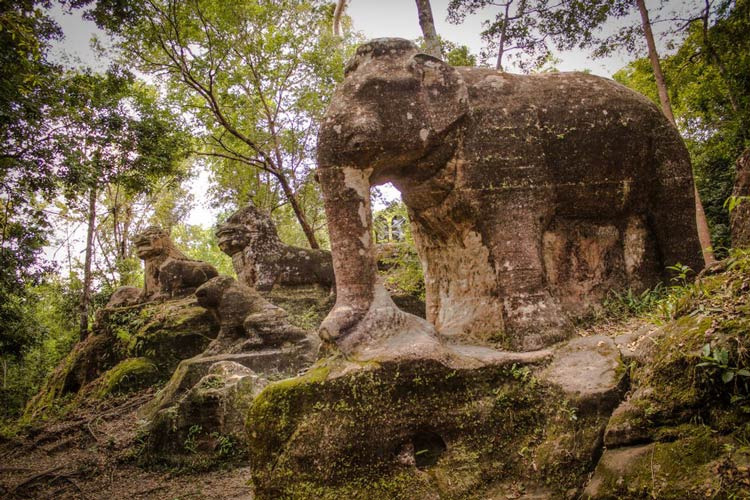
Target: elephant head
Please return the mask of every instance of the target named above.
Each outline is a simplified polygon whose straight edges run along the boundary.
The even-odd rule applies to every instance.
[[[445,135],[468,112],[468,95],[465,83],[457,70],[437,58],[419,53],[416,46],[408,40],[393,38],[381,38],[361,45],[347,65],[345,72],[346,77],[335,93],[322,124],[319,136],[318,155],[319,166],[350,166],[374,169],[372,183],[377,183],[379,178],[411,165],[437,147],[445,144]]]
[[[318,173],[325,201],[337,290],[337,303],[320,326],[319,334],[326,341],[335,342],[343,350],[355,351],[358,345],[371,344],[392,334],[395,326],[408,324],[428,344],[434,340],[434,330],[429,324],[398,310],[378,281],[371,231],[372,221],[369,192],[372,185],[402,179],[418,183],[431,177],[445,165],[457,148],[461,120],[467,115],[469,107],[467,87],[458,71],[440,60],[418,52],[416,46],[406,39],[376,39],[359,47],[346,69],[346,78],[335,92],[320,129],[318,140]]]

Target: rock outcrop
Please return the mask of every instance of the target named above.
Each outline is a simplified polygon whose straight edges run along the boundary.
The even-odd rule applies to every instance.
[[[616,409],[609,420],[604,436],[605,451],[585,491],[584,498],[743,498],[750,489],[750,451],[746,446],[750,433],[750,377],[748,353],[750,349],[750,258],[738,253],[720,265],[723,269],[702,277],[696,283],[668,298],[664,308],[673,317],[662,327],[653,326],[632,337],[629,342],[633,362],[631,388],[627,398]]]
[[[256,498],[382,499],[403,498],[518,498],[522,492],[536,492],[540,498],[564,498],[579,488],[596,462],[607,417],[619,401],[625,372],[620,366],[619,353],[610,339],[599,337],[573,343],[554,351],[541,350],[530,353],[509,353],[481,347],[451,347],[441,360],[421,352],[377,362],[347,362],[340,358],[321,361],[301,377],[269,384],[255,400],[248,411],[247,432]],[[585,373],[585,384],[571,372],[585,357],[595,369]]]
[[[304,330],[291,324],[287,313],[264,298],[255,290],[227,276],[218,276],[201,285],[196,292],[198,303],[209,311],[219,325],[219,332],[210,345],[200,354],[184,361],[178,366],[168,383],[140,413],[148,422],[145,459],[178,465],[193,464],[203,456],[213,457],[223,444],[234,443],[231,448],[239,452],[235,458],[244,456],[244,416],[253,399],[271,380],[293,376],[313,363],[317,355],[319,342],[314,332]]]
[[[113,394],[121,394],[146,387],[160,381],[168,380],[181,360],[201,354],[218,334],[219,326],[210,313],[196,304],[192,297],[175,300],[139,304],[127,307],[105,308],[98,312],[92,331],[85,341],[79,343],[55,370],[36,397],[32,399],[25,411],[25,418],[37,418],[43,416],[63,398],[72,398],[78,402],[87,398],[98,398]]]
[[[442,337],[452,342],[501,346],[517,350],[537,349],[566,338],[570,333],[568,318],[589,311],[611,288],[641,290],[665,278],[665,267],[679,262],[699,271],[703,265],[696,231],[691,169],[688,154],[676,130],[648,99],[612,81],[580,73],[514,75],[484,68],[454,68],[437,59],[418,53],[415,44],[403,39],[378,39],[361,46],[346,68],[346,78],[336,91],[320,129],[318,146],[319,176],[324,196],[337,282],[337,304],[321,326],[321,334],[332,342],[348,336],[370,335],[360,323],[371,316],[378,286],[371,231],[370,186],[390,181],[399,189],[409,210],[414,236],[425,272],[428,318]]]

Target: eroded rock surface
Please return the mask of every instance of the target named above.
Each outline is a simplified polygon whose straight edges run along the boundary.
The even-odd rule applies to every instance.
[[[321,361],[302,376],[269,384],[251,405],[246,423],[251,460],[255,467],[252,478],[257,498],[352,498],[371,499],[412,498],[527,498],[563,498],[578,491],[601,451],[602,435],[613,403],[603,404],[604,384],[611,392],[621,384],[622,372],[603,370],[597,390],[590,390],[586,401],[597,400],[599,405],[576,406],[583,401],[578,390],[567,394],[560,385],[550,382],[546,367],[565,364],[572,351],[592,359],[618,357],[610,340],[605,349],[597,343],[576,343],[559,349],[517,353],[478,346],[447,346],[444,351],[402,353],[401,357],[355,362],[338,358]]]
[[[750,345],[750,280],[748,273],[750,262],[746,257],[738,256],[730,267],[725,263],[715,272],[702,275],[693,287],[672,299],[674,318],[660,328],[640,329],[621,343],[623,349],[632,352],[632,384],[626,399],[616,408],[608,422],[604,436],[605,451],[585,492],[584,498],[729,498],[746,496],[750,483],[750,452],[743,444],[750,435],[747,401],[749,388],[741,371],[748,368],[747,350]]]
[[[99,310],[90,335],[77,345],[55,370],[38,394],[27,406],[25,412],[27,417],[41,417],[54,407],[60,399],[72,396],[76,399],[105,396],[125,393],[168,379],[181,360],[190,358],[204,351],[217,334],[220,327],[210,313],[196,304],[193,298],[186,298],[153,303],[139,304],[127,307],[107,308]]]
[[[293,376],[313,363],[316,358],[319,342],[315,335],[291,324],[287,313],[264,298],[255,290],[227,276],[218,276],[201,285],[196,292],[198,303],[210,311],[219,326],[218,335],[201,354],[180,363],[168,383],[140,413],[147,422],[146,454],[150,460],[181,465],[193,463],[202,454],[214,456],[218,447],[229,442],[243,450],[244,416],[251,401],[269,381]]]
[[[252,204],[248,204],[228,218],[226,222],[218,226],[216,234],[220,249],[232,258],[233,266],[240,282],[261,291],[268,291],[276,285],[283,286],[295,286],[316,284],[330,289],[334,283],[333,267],[330,252],[326,251],[289,246],[283,243],[271,218]]]
[[[625,369],[622,363],[620,352],[611,338],[601,335],[572,339],[556,351],[554,360],[542,374],[542,378],[560,387],[570,399],[573,406],[583,411],[592,411],[607,415],[614,409],[621,400]]]
[[[198,303],[213,314],[220,326],[219,334],[206,351],[206,355],[248,351],[280,346],[286,343],[295,343],[308,337],[305,331],[289,323],[287,313],[279,307],[274,305],[261,296],[256,290],[238,282],[233,278],[226,276],[219,276],[200,286],[196,292]]]
[[[344,338],[371,335],[369,329],[358,325],[365,318],[372,322],[378,286],[371,231],[370,186],[390,181],[399,188],[410,213],[414,235],[425,273],[428,318],[442,337],[454,343],[498,345],[517,350],[539,349],[569,336],[568,318],[589,311],[610,288],[642,289],[663,279],[665,266],[680,262],[698,270],[703,266],[695,227],[691,169],[688,154],[677,132],[650,101],[612,81],[580,73],[514,75],[483,68],[453,68],[438,59],[418,53],[415,45],[403,39],[379,39],[360,46],[346,70],[346,79],[337,90],[321,127],[318,146],[319,176],[325,200],[338,291],[337,304],[321,326],[321,334],[331,342],[364,345]],[[395,316],[381,307],[378,315]]]

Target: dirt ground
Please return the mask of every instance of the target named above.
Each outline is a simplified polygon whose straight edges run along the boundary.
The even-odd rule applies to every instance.
[[[129,397],[112,399],[93,407],[80,408],[60,421],[33,429],[11,440],[0,443],[0,498],[89,499],[252,499],[253,495],[247,483],[250,477],[250,470],[247,463],[240,463],[231,468],[195,473],[147,470],[136,465],[136,453],[138,449],[136,409],[153,397],[153,389]]]

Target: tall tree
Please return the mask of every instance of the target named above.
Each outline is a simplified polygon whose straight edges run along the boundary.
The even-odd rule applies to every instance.
[[[429,0],[416,0],[419,22],[424,38],[426,49],[426,53],[434,57],[439,58],[442,56],[442,50],[439,38],[436,31],[431,8]]]
[[[333,17],[332,29],[333,35],[337,37],[341,37],[342,33],[341,26],[343,17],[347,6],[348,0],[337,0],[334,10]]]
[[[677,126],[670,101],[666,81],[663,74],[648,12],[644,0],[635,0],[640,15],[643,32],[648,48],[648,53],[656,83],[661,107],[664,114],[677,129]],[[712,249],[711,236],[700,195],[694,182],[694,191],[697,229],[705,263],[710,264],[715,261]]]
[[[52,198],[55,191],[54,161],[56,154],[55,146],[50,140],[51,129],[46,117],[57,106],[57,77],[60,69],[47,59],[50,43],[61,35],[59,28],[44,12],[47,3],[28,0],[8,0],[0,4],[0,92],[0,237],[0,357],[6,368],[8,357],[16,358],[39,339],[33,324],[26,320],[31,300],[27,292],[28,286],[41,281],[49,267],[42,257],[42,250],[48,239],[49,228],[44,211],[44,201]]]
[[[678,126],[691,153],[696,179],[711,227],[712,239],[716,249],[730,247],[728,222],[724,202],[731,193],[733,181],[733,165],[736,159],[750,144],[750,81],[747,77],[750,72],[750,46],[746,43],[747,33],[750,28],[750,2],[742,0],[737,2],[721,2],[712,6],[708,16],[706,9],[673,19],[687,31],[687,36],[675,54],[666,57],[660,61],[668,87],[671,103]],[[646,95],[656,102],[660,102],[653,69],[648,59],[639,59],[614,75],[615,79]]]
[[[339,50],[340,40],[331,35],[332,13],[329,5],[312,0],[230,1],[208,0],[153,0],[138,2],[124,13],[112,8],[112,3],[101,0],[89,14],[102,25],[116,32],[120,39],[123,58],[136,63],[141,70],[164,78],[174,99],[202,134],[203,143],[199,152],[223,162],[242,165],[249,172],[262,172],[270,177],[290,206],[311,247],[319,247],[315,232],[299,199],[299,193],[312,178],[317,120],[321,117],[334,84],[343,76],[344,51]],[[111,20],[119,15],[130,16],[135,22],[116,23]]]
[[[438,35],[438,38],[442,52],[439,57],[452,66],[466,66],[473,67],[477,65],[477,56],[471,52],[468,46],[458,44],[449,40],[444,39]],[[415,41],[419,48],[427,53],[425,38],[421,37]]]
[[[496,69],[503,70],[507,65],[507,59],[511,56],[520,69],[526,71],[540,67],[551,58],[553,45],[565,48],[591,39],[597,29],[606,18],[611,0],[450,0],[448,7],[448,21],[455,24],[461,24],[466,17],[488,8],[495,12],[494,18],[484,21],[481,36],[486,46],[480,55],[485,62],[494,59]]]
[[[189,146],[186,135],[176,126],[174,116],[156,104],[154,91],[135,81],[133,75],[118,68],[113,68],[104,75],[85,72],[67,74],[63,86],[65,112],[57,118],[59,127],[53,138],[60,149],[60,177],[64,183],[69,201],[74,204],[81,195],[85,200],[80,209],[84,217],[86,229],[85,252],[80,310],[80,334],[83,339],[88,334],[98,210],[100,195],[113,183],[130,192],[148,192],[156,179],[177,174]]]

